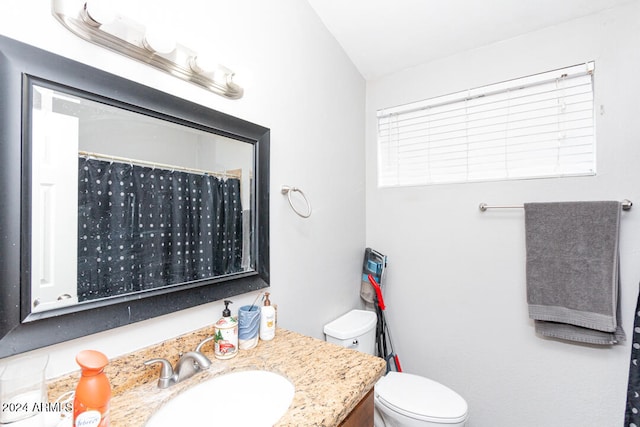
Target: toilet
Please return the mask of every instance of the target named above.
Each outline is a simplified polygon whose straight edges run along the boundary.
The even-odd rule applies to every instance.
[[[376,383],[374,392],[375,412],[375,427],[463,427],[468,417],[468,405],[462,397],[448,387],[427,378],[412,374],[390,371]],[[374,355],[377,318],[375,311],[353,310],[325,325],[324,330],[326,341]]]

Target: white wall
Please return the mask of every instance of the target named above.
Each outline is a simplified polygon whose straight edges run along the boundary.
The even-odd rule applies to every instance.
[[[590,200],[630,198],[637,206],[622,215],[621,235],[622,313],[628,338],[633,334],[632,320],[640,278],[640,125],[637,99],[640,95],[637,72],[640,67],[640,3],[632,2],[623,7],[426,64],[367,83],[367,244],[390,256],[385,288],[389,321],[397,351],[406,371],[429,376],[457,390],[470,403],[470,427],[603,427],[623,425],[627,377],[631,342],[610,348],[597,348],[543,339],[535,335],[533,324],[528,318],[525,291],[524,212],[517,210],[479,212],[478,203],[511,204],[535,201]],[[596,60],[595,91],[598,114],[597,119],[597,148],[598,176],[591,177],[445,185],[390,189],[376,189],[376,155],[375,110],[587,61]]]
[[[271,283],[272,301],[278,304],[280,326],[322,339],[322,325],[359,303],[360,274],[365,235],[364,166],[364,80],[306,3],[296,0],[236,0],[232,2],[219,0],[144,0],[151,10],[161,10],[171,17],[179,40],[187,46],[215,54],[228,48],[229,65],[251,70],[252,82],[242,100],[227,100],[144,65],[88,43],[74,36],[51,16],[49,1],[43,0],[5,0],[0,5],[0,34],[13,38],[264,126],[271,128]],[[74,361],[76,352],[87,347],[101,350],[111,357],[211,324],[221,316],[222,304],[214,303],[39,350],[51,354],[48,376],[53,377],[77,368]],[[314,210],[312,217],[305,221],[294,214],[279,190],[283,183],[303,188],[311,200]],[[233,298],[233,308],[252,303],[257,293]]]
[[[220,0],[157,0],[152,3],[173,17],[180,40],[197,49],[230,46],[233,61],[251,70],[253,81],[243,100],[229,101],[76,38],[55,21],[45,0],[4,0],[0,6],[0,33],[42,48],[271,128],[271,265],[273,302],[278,303],[280,325],[321,339],[323,324],[358,304],[359,274],[365,239],[365,206],[367,244],[389,255],[390,261],[385,287],[389,320],[398,353],[407,371],[427,375],[458,390],[470,403],[471,427],[519,426],[524,427],[613,426],[622,424],[630,344],[604,349],[563,343],[537,338],[527,317],[524,282],[524,236],[522,212],[478,211],[478,203],[521,203],[527,201],[630,198],[637,206],[622,216],[622,306],[625,330],[631,335],[640,264],[635,258],[640,255],[640,184],[637,102],[640,90],[635,79],[640,64],[638,3],[420,66],[367,84],[365,128],[365,86],[361,77],[306,3],[294,0],[224,2]],[[598,119],[598,175],[594,177],[453,185],[379,190],[375,187],[375,109],[386,107],[593,59],[596,63],[596,103],[605,107]],[[213,303],[39,350],[51,354],[50,377],[75,369],[74,355],[83,348],[97,348],[112,357],[211,323],[220,316],[221,304]],[[281,184],[299,185],[309,195],[315,212],[308,221],[295,216],[279,192]],[[255,293],[234,299],[234,307],[253,302]]]

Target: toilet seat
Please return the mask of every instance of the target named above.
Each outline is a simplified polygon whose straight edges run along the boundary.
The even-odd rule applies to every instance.
[[[417,420],[446,424],[452,424],[464,421],[467,416],[468,407],[466,401],[454,391],[437,382],[420,376],[404,373],[400,373],[391,371],[377,382],[375,386],[375,396],[379,404],[383,405],[393,411]]]

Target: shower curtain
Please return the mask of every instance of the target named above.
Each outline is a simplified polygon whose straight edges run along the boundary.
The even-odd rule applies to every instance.
[[[107,297],[228,274],[240,271],[242,260],[242,211],[240,193],[240,179],[222,179],[210,175],[168,170],[88,158],[79,158],[78,231],[78,296],[80,301]]]
[[[625,416],[624,427],[640,427],[640,292],[639,290],[634,319],[634,327],[632,335],[632,342],[629,368],[627,394],[627,398],[625,410]]]

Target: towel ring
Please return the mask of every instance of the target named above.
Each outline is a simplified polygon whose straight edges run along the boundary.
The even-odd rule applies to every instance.
[[[310,218],[312,211],[312,207],[304,192],[300,188],[284,185],[281,187],[281,191],[282,195],[287,194],[289,204],[293,210],[296,214],[303,218]],[[307,212],[305,213],[299,211],[294,205],[291,198],[291,194],[294,192],[299,192],[305,202],[307,206]]]

